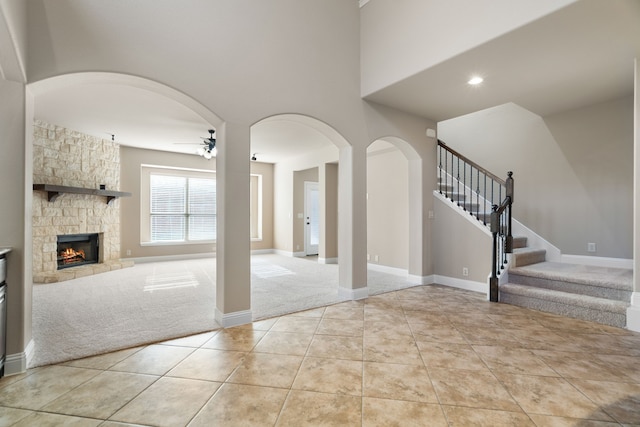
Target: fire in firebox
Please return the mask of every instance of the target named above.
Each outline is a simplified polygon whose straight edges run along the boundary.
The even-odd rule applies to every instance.
[[[81,262],[85,261],[86,256],[84,250],[81,249],[77,251],[72,248],[67,248],[60,252],[60,258],[63,264],[69,264],[74,263]]]

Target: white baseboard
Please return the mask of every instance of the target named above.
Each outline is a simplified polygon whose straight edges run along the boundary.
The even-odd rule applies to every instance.
[[[35,344],[33,340],[31,340],[23,352],[14,354],[10,354],[6,356],[4,370],[5,368],[5,376],[15,375],[17,374],[24,373],[28,368],[30,362],[33,356],[35,348]]]
[[[424,276],[412,275],[408,275],[408,280],[412,283],[423,285],[427,285],[435,283],[435,277],[434,275]]]
[[[631,299],[631,306],[627,308],[627,329],[637,332],[640,332],[640,292],[633,292]]]
[[[561,260],[564,263],[579,264],[593,266],[615,268],[633,269],[633,259],[614,258],[590,256],[574,255],[569,255],[563,254]]]
[[[320,258],[319,256],[318,261],[318,263],[323,264],[338,264],[338,258]]]
[[[251,250],[251,255],[272,254],[275,252],[274,249],[258,249],[256,250]]]
[[[162,256],[139,257],[137,258],[122,258],[122,260],[128,261],[132,261],[137,264],[142,263],[158,262],[173,261],[185,260],[200,259],[210,259],[215,258],[216,254],[215,252],[208,252],[210,253],[187,254],[170,255]]]
[[[446,276],[434,275],[433,283],[441,285],[453,287],[481,293],[488,294],[488,284],[484,283],[460,279]]]
[[[399,276],[406,277],[408,276],[408,270],[399,268],[382,265],[378,264],[368,263],[367,268],[371,270]]]
[[[215,313],[215,320],[224,328],[242,325],[250,323],[253,321],[252,314],[251,310],[247,310],[229,313],[221,313],[216,306]]]
[[[277,249],[273,251],[279,255],[283,256],[292,257],[304,257],[306,256],[306,252],[302,251],[303,252],[298,252],[286,251]]]
[[[368,298],[369,294],[368,287],[364,287],[353,289],[342,287],[339,286],[338,291],[338,295],[341,297],[346,298],[350,300],[359,300]]]

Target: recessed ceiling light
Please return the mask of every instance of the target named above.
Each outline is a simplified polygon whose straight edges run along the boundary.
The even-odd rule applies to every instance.
[[[473,76],[468,82],[468,84],[473,85],[477,85],[483,82],[483,78],[478,76]]]

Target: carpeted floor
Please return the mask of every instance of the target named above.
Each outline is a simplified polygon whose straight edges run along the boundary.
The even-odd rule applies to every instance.
[[[195,260],[136,264],[134,267],[54,284],[33,285],[33,335],[35,351],[29,367],[45,365],[220,328],[214,318],[215,296],[215,259],[199,259]],[[293,258],[270,254],[253,256],[251,261],[252,309],[254,320],[262,319],[344,301],[338,294],[338,265],[318,264],[315,258]],[[403,277],[369,270],[368,285],[370,295],[416,286]]]

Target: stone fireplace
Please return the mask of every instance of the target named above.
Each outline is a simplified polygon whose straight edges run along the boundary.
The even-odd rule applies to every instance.
[[[53,197],[45,191],[33,191],[32,225],[33,235],[33,279],[35,283],[51,283],[99,273],[134,265],[131,261],[120,261],[120,200],[109,198],[99,194],[89,194],[61,193]],[[33,173],[33,183],[89,189],[100,189],[102,184],[110,190],[118,190],[120,186],[120,149],[117,143],[39,121],[34,121]],[[60,235],[98,235],[96,260],[91,262],[78,262],[71,268],[59,268],[60,255],[58,239]],[[80,248],[84,251],[87,257],[87,249]]]

